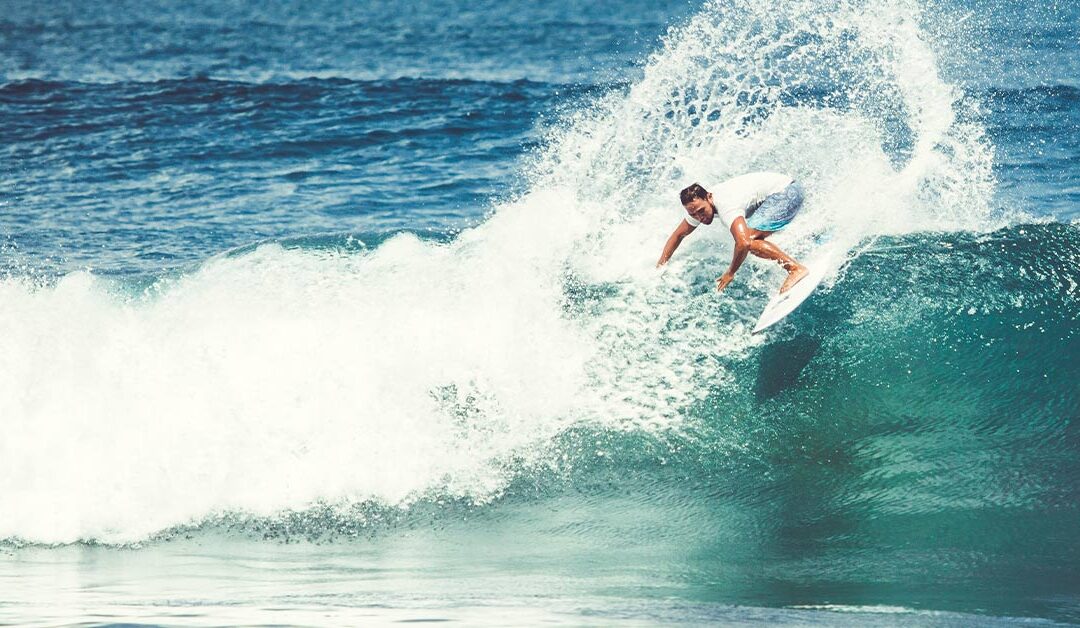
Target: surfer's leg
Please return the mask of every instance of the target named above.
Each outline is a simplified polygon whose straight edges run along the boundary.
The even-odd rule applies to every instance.
[[[779,292],[784,293],[795,285],[809,273],[809,270],[804,266],[797,264],[797,267],[789,272],[788,276],[782,285]]]
[[[753,236],[750,243],[750,252],[756,256],[778,262],[788,273],[788,277],[781,287],[780,292],[785,292],[808,274],[808,269],[778,247],[764,238],[772,232],[760,232],[762,237]]]
[[[750,252],[756,256],[765,259],[774,260],[781,264],[786,270],[798,264],[795,260],[776,245],[771,242],[761,239],[752,238],[750,241]]]
[[[768,236],[787,225],[799,211],[803,202],[802,188],[797,182],[793,182],[780,192],[768,196],[747,220],[751,233],[751,253],[759,257],[774,260],[781,264],[788,273],[788,277],[781,287],[780,292],[785,292],[808,274],[808,269],[800,264],[775,245],[765,240]]]

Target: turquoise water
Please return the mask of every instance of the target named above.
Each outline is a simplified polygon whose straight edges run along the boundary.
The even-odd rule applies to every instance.
[[[1078,357],[1078,21],[1075,6],[860,1],[825,3],[780,0],[752,6],[725,3],[481,4],[10,4],[0,30],[0,388],[0,625],[346,625],[425,621],[494,624],[1054,625],[1080,621],[1080,399]],[[824,241],[840,251],[820,292],[767,334],[750,335],[755,317],[783,278],[778,270],[750,260],[722,296],[711,287],[731,256],[726,234],[699,228],[661,275],[652,266],[680,214],[677,189],[757,169],[791,171],[807,188],[806,208],[776,241],[799,257],[812,259]]]

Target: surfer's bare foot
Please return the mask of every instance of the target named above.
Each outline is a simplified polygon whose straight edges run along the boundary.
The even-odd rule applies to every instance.
[[[794,268],[790,271],[787,278],[781,287],[780,292],[782,294],[790,289],[808,274],[808,269],[804,266],[796,264]]]

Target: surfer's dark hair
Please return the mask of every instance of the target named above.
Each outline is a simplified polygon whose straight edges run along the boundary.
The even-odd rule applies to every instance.
[[[684,206],[695,199],[707,199],[708,192],[698,183],[694,183],[680,191],[680,201]]]

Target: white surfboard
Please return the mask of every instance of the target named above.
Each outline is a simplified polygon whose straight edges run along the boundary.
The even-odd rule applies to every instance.
[[[807,263],[809,273],[790,289],[782,294],[778,294],[771,299],[760,316],[754,328],[752,333],[757,333],[771,326],[780,321],[792,312],[812,294],[822,281],[830,268],[829,257],[825,256]]]

